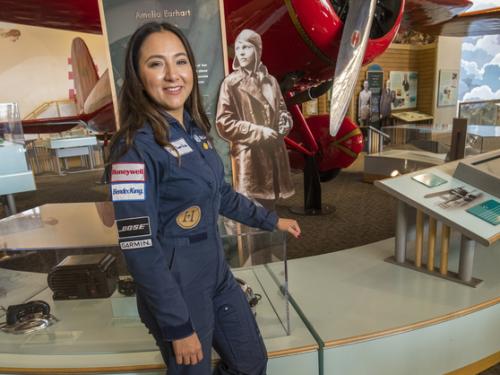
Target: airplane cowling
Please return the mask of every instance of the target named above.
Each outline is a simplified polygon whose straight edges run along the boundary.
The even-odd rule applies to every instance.
[[[364,144],[362,132],[356,124],[346,117],[344,119],[336,136],[332,137],[329,133],[329,115],[309,116],[306,121],[311,132],[318,143],[319,149],[316,155],[316,163],[319,173],[325,173],[335,170],[348,167],[354,162],[359,154],[363,149]],[[295,150],[289,150],[290,165],[294,169],[303,169],[305,165],[304,160],[304,155]],[[289,135],[290,138],[300,143],[301,136],[294,127]]]
[[[272,74],[280,81],[292,73],[302,77],[297,83],[297,89],[303,89],[317,84],[333,77],[343,26],[343,14],[338,15],[334,7],[340,12],[338,4],[349,0],[338,1],[316,0],[225,0],[226,27],[230,59],[234,56],[233,45],[236,37],[242,29],[249,28],[259,33],[263,41],[263,51],[262,60]],[[363,63],[368,63],[387,49],[397,33],[402,17],[404,5],[404,0],[381,0],[381,4],[392,9],[391,17],[386,17],[387,24],[382,25],[378,32],[372,28]]]
[[[317,161],[319,171],[322,172],[338,168],[345,168],[351,165],[356,159],[359,154],[362,150],[364,145],[362,132],[356,124],[346,117],[341,124],[339,131],[335,137],[330,136],[329,131],[329,115],[319,115],[307,118],[307,122],[315,139],[319,141],[319,149]]]

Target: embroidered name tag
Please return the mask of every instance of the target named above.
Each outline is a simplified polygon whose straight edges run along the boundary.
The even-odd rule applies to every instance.
[[[113,163],[111,173],[111,182],[145,182],[145,168],[144,163]]]
[[[177,215],[176,221],[179,226],[184,229],[191,229],[197,226],[200,221],[201,217],[201,210],[199,206],[192,206]]]
[[[168,146],[164,148],[169,152],[169,153],[176,157],[179,155],[181,156],[189,153],[193,152],[193,150],[182,137],[179,139],[171,142],[171,145],[177,150],[178,154]]]
[[[112,199],[114,202],[119,201],[140,201],[145,200],[145,183],[119,183],[117,184],[112,184],[111,187]]]

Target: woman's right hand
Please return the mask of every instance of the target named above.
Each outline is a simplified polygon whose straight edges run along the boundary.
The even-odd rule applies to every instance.
[[[201,344],[198,337],[196,333],[193,334],[185,338],[172,341],[173,351],[178,365],[194,365],[198,363],[203,360],[203,354]]]
[[[274,140],[278,139],[278,134],[274,129],[266,127],[264,127],[262,131],[263,137],[264,140],[266,141],[270,140]]]

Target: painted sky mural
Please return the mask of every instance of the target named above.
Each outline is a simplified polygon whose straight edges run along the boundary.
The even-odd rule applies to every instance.
[[[479,37],[468,37],[463,39],[459,92],[459,100],[463,101],[500,99],[500,35],[490,35]],[[500,2],[491,0],[483,1],[476,0],[473,7],[469,10],[479,10],[498,6]]]

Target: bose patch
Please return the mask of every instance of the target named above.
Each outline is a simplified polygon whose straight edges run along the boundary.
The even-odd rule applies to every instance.
[[[111,173],[111,182],[145,182],[145,168],[144,163],[113,163]]]
[[[171,142],[171,144],[177,151],[180,156],[193,152],[193,150],[182,137],[179,139]],[[176,157],[178,156],[176,152],[168,147],[164,148],[171,154]]]
[[[143,217],[139,217],[117,220],[116,223],[118,231],[118,235],[120,239],[124,238],[139,237],[147,236],[151,235],[150,220],[148,216]]]
[[[182,229],[191,229],[197,226],[201,218],[201,210],[199,206],[192,206],[177,215],[176,222]]]
[[[112,197],[112,201],[116,202],[117,201],[141,201],[145,200],[145,183],[121,183],[117,184],[112,184],[111,187]]]
[[[141,240],[138,240],[121,242],[119,247],[123,250],[134,249],[140,248],[151,247],[152,245],[152,240],[150,239],[145,239]]]

